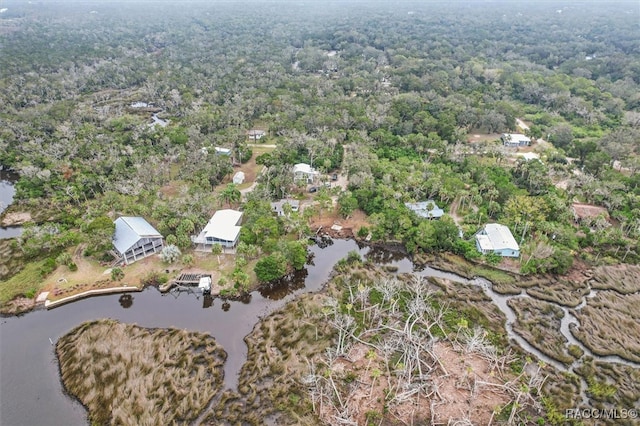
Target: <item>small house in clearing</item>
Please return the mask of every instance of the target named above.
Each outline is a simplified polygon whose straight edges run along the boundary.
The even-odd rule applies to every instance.
[[[215,153],[218,155],[230,156],[231,154],[231,149],[227,148],[217,147],[215,147]]]
[[[475,237],[477,250],[483,254],[494,253],[504,257],[519,257],[519,246],[508,227],[500,224],[486,224],[483,229],[478,232]]]
[[[294,181],[299,182],[312,183],[318,175],[318,172],[313,169],[309,164],[303,163],[299,163],[294,165],[293,170],[294,177]]]
[[[528,146],[531,144],[531,139],[525,135],[521,134],[513,133],[505,133],[501,135],[501,139],[504,145],[509,147]]]
[[[233,177],[233,183],[237,185],[241,184],[243,183],[245,179],[245,175],[244,172],[240,171],[238,171]]]
[[[288,199],[284,199],[276,202],[271,202],[271,207],[273,212],[278,216],[285,216],[284,206],[289,205],[293,213],[299,211],[300,202],[297,200]]]
[[[255,141],[259,140],[267,134],[264,130],[252,129],[247,132],[248,136],[250,140]]]
[[[229,209],[217,210],[199,235],[192,237],[192,242],[196,245],[198,250],[210,250],[214,244],[219,244],[225,248],[234,248],[238,242],[241,228],[240,224],[242,220],[243,213],[239,211]]]
[[[159,232],[142,217],[123,217],[118,218],[115,222],[115,232],[113,238],[113,245],[117,253],[125,264],[129,264],[163,250],[163,237]]]
[[[432,200],[427,200],[427,201],[412,203],[405,203],[406,207],[420,217],[424,218],[433,219],[438,219],[444,215],[444,211]]]

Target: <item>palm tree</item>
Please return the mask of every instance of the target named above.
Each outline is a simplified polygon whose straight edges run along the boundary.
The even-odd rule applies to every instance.
[[[237,204],[241,199],[241,192],[237,188],[235,184],[231,183],[219,193],[218,197],[220,201],[228,205],[229,207],[233,204]]]

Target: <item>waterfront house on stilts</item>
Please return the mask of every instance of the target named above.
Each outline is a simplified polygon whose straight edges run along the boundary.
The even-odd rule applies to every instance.
[[[120,217],[115,222],[115,233],[113,239],[113,245],[122,262],[127,265],[146,257],[161,251],[163,247],[163,237],[159,232],[142,217]]]

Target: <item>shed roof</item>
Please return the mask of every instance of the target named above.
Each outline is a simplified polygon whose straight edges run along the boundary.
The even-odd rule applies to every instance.
[[[519,246],[508,227],[500,224],[492,223],[490,224],[486,224],[481,234],[477,236],[478,243],[481,245],[481,248],[489,250],[502,250],[506,249],[515,250],[519,250]]]
[[[117,251],[122,254],[128,250],[142,238],[162,238],[162,235],[142,217],[130,217],[124,216],[119,218],[115,222],[115,232],[113,238],[113,244]]]
[[[229,209],[217,210],[203,230],[197,238],[198,241],[210,237],[226,241],[235,241],[242,227],[236,224],[241,220],[243,213],[239,211]]]

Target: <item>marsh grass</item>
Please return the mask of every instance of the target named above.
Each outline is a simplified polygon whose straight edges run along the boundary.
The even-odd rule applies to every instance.
[[[614,266],[601,266],[595,269],[592,281],[592,288],[596,289],[613,290],[623,294],[628,294],[640,291],[640,265],[616,265]]]
[[[517,319],[512,328],[533,346],[552,358],[564,363],[569,364],[582,355],[581,352],[569,351],[568,342],[560,331],[560,323],[564,313],[559,307],[547,302],[531,298],[515,298],[508,301],[508,305],[513,309]]]
[[[593,298],[588,300],[587,305],[575,314],[581,325],[578,329],[573,330],[574,335],[593,352],[600,355],[618,355],[633,362],[640,362],[640,313],[637,308],[640,304],[640,293],[623,295],[615,291],[601,291]]]
[[[63,384],[68,392],[79,399],[88,410],[91,423],[100,425],[113,424],[146,424],[151,425],[181,423],[193,421],[222,387],[222,367],[227,355],[212,337],[204,334],[172,329],[147,329],[110,320],[100,320],[82,324],[60,339],[56,347]]]

